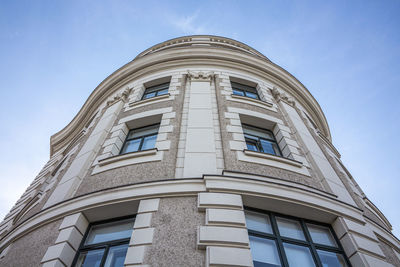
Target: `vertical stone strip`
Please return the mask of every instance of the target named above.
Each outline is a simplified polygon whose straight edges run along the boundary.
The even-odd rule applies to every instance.
[[[333,224],[333,227],[341,243],[348,258],[353,266],[393,266],[385,261],[385,255],[379,245],[379,241],[373,232],[368,226],[367,224],[361,224],[354,222],[342,217],[338,217]]]
[[[216,148],[214,126],[212,103],[211,81],[214,74],[194,73],[189,73],[190,81],[190,93],[188,111],[186,142],[183,175],[185,177],[202,177],[203,174],[215,174],[217,171],[217,165]]]
[[[188,112],[189,108],[190,90],[190,84],[187,80],[185,83],[185,88],[183,88],[184,97],[184,101],[182,111],[182,118],[181,122],[179,139],[178,143],[178,147],[176,164],[175,177],[178,178],[182,178],[183,176],[184,164],[185,155],[186,139],[187,132]],[[188,76],[184,76],[186,77],[184,78],[188,80]]]
[[[301,141],[304,145],[301,147],[304,149],[307,156],[314,164],[315,169],[319,170],[321,174],[322,183],[326,185],[331,189],[334,194],[338,195],[339,199],[348,203],[355,206],[356,205],[353,199],[338,176],[337,175],[327,159],[318,145],[314,139],[306,126],[293,106],[286,102],[278,99],[279,103],[283,110],[286,114],[295,131]]]
[[[211,87],[211,103],[213,118],[214,134],[215,146],[217,165],[216,163],[217,170],[217,174],[221,174],[225,168],[223,153],[222,144],[222,138],[221,134],[219,117],[217,101],[216,92],[217,84],[216,86],[216,82],[217,80],[215,75],[212,80]]]
[[[104,113],[86,142],[81,149],[50,197],[43,208],[46,208],[66,199],[72,197],[89,168],[106,137],[123,105],[123,101],[118,101],[111,104]]]
[[[245,219],[245,215],[243,209],[242,199],[240,195],[221,193],[198,193],[198,209],[206,212],[206,218],[205,225],[198,228],[198,248],[202,249],[206,249],[206,266],[253,266],[251,254],[249,246],[249,239]]]
[[[43,267],[54,267],[71,266],[73,260],[75,256],[89,223],[85,217],[82,213],[78,213],[65,217],[59,228],[60,231],[57,239],[54,245],[48,248],[41,262]]]
[[[140,201],[138,212],[135,220],[134,229],[132,234],[124,264],[124,266],[144,266],[143,264],[144,258],[146,251],[153,241],[154,230],[151,226],[152,214],[158,210],[159,206],[160,198],[155,199],[149,199]]]

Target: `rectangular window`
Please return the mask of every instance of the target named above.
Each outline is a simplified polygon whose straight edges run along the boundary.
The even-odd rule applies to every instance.
[[[250,244],[254,267],[273,267],[282,266],[289,267],[293,266],[312,267],[316,266],[321,267],[345,267],[350,266],[348,260],[345,256],[342,248],[339,243],[330,226],[308,221],[298,218],[294,218],[268,212],[245,210],[246,223],[248,228]]]
[[[231,82],[231,84],[233,92],[234,95],[243,96],[255,99],[259,99],[258,93],[256,88],[254,87],[249,86],[234,82]]]
[[[128,134],[124,144],[121,150],[120,154],[123,154],[131,152],[135,152],[155,148],[155,145],[157,138],[159,127],[159,123],[154,125],[148,126],[140,128],[130,130]]]
[[[256,127],[243,124],[242,126],[246,144],[248,150],[271,154],[279,156],[282,156],[282,154],[274,136],[272,132],[268,130],[262,129]]]
[[[152,98],[154,97],[168,94],[169,86],[170,83],[168,82],[169,83],[165,83],[158,85],[146,88],[142,98],[142,100]]]
[[[134,218],[127,219],[109,222],[104,222],[92,224],[89,228],[75,258],[73,266],[78,267],[90,267],[94,266],[99,267],[123,267],[126,255],[133,229],[134,222]]]

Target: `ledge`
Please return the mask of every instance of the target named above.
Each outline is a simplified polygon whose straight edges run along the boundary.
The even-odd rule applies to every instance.
[[[131,107],[142,104],[151,102],[163,99],[168,98],[171,96],[170,93],[166,93],[168,94],[163,95],[150,98],[129,103],[129,107]]]
[[[270,154],[259,152],[258,152],[245,149],[243,151],[245,155],[252,156],[269,159],[278,161],[295,166],[300,168],[303,167],[303,163],[302,162],[286,158]]]
[[[153,149],[146,150],[134,152],[132,152],[125,154],[113,156],[105,159],[99,160],[99,166],[103,166],[108,164],[113,163],[117,161],[129,159],[143,156],[154,155],[156,154],[158,150],[157,148],[153,148]]]
[[[259,104],[264,105],[268,107],[272,107],[273,105],[272,103],[263,101],[258,99],[255,99],[247,97],[237,95],[233,94],[231,94],[231,97],[234,98],[243,100],[253,102]]]

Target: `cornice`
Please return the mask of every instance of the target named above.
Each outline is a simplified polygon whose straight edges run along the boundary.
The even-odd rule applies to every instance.
[[[63,129],[51,137],[51,154],[68,144],[73,137],[79,133],[91,116],[98,108],[102,104],[114,93],[128,83],[145,75],[159,71],[178,67],[187,69],[192,66],[220,67],[241,70],[263,78],[267,78],[274,82],[277,86],[291,95],[303,106],[308,110],[313,119],[326,137],[331,140],[329,128],[325,117],[318,103],[307,89],[293,76],[288,72],[265,58],[238,50],[222,49],[220,47],[208,46],[192,46],[190,47],[176,47],[158,51],[139,57],[123,66],[110,75],[98,85],[85,102],[81,109],[69,124]]]

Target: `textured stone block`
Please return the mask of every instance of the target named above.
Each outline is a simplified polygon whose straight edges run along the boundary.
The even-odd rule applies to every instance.
[[[151,225],[152,213],[141,213],[143,214],[138,214],[135,219],[134,228],[135,229],[150,227]]]
[[[239,209],[243,209],[243,205],[241,196],[239,195],[234,194],[218,193],[210,193],[206,192],[208,193],[199,193],[198,196],[198,207],[199,209],[210,208],[224,208]]]
[[[142,264],[147,246],[134,246],[128,248],[125,260],[124,265],[137,264]]]
[[[160,199],[158,198],[154,199],[149,199],[141,200],[139,205],[138,212],[139,213],[151,212],[156,211],[158,210],[159,204]]]
[[[79,230],[81,234],[84,234],[85,233],[89,223],[88,222],[84,215],[81,213],[76,213],[65,217],[63,221],[60,226],[59,230],[61,230],[70,227],[75,227]]]
[[[145,228],[141,229],[138,229],[133,231],[131,239],[129,244],[131,245],[129,246],[146,245],[151,244],[153,239],[154,232],[154,228]]]
[[[220,209],[207,209],[206,212],[206,224],[209,225],[215,224],[216,225],[232,225],[241,227],[245,227],[246,223],[245,218],[244,211],[240,210]]]
[[[61,230],[56,241],[56,244],[60,243],[65,242],[69,243],[72,247],[73,249],[77,250],[82,240],[83,235],[74,227],[70,227]]]
[[[55,260],[59,260],[63,263],[68,266],[70,266],[75,256],[75,250],[67,243],[63,243],[55,245],[54,245],[48,248],[42,260],[43,263],[49,261]]]
[[[213,244],[232,246],[241,246],[246,247],[249,245],[249,241],[247,229],[241,228],[228,227],[210,226],[200,226],[198,230],[198,245],[201,246]]]
[[[209,267],[218,266],[253,266],[252,258],[251,254],[250,249],[243,248],[239,248],[217,247],[209,246],[207,248],[206,257],[207,263],[206,261],[206,266],[211,266]]]

